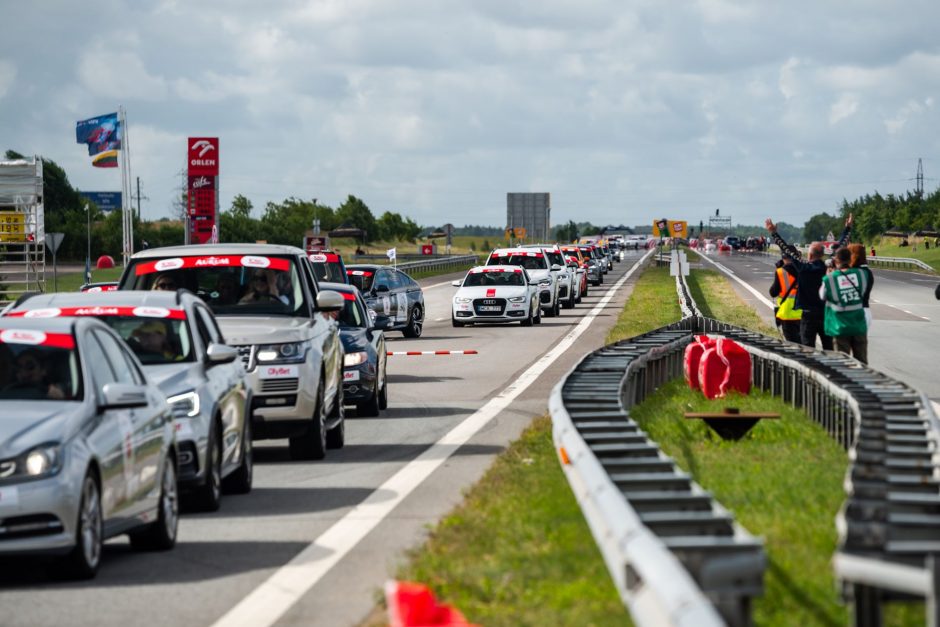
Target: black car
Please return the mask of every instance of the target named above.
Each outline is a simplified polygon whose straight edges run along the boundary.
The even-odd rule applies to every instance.
[[[739,237],[731,235],[724,237],[724,243],[729,246],[734,250],[740,250],[742,247],[742,243]]]
[[[360,290],[368,307],[376,314],[375,327],[384,330],[401,330],[405,337],[414,338],[421,337],[425,309],[422,289],[413,279],[406,274],[392,267],[368,264],[347,265],[347,275],[349,282]]]
[[[388,399],[386,367],[387,356],[385,339],[382,331],[374,328],[370,312],[358,288],[351,285],[324,282],[319,284],[321,288],[338,292],[344,297],[345,304],[338,317],[341,338],[345,352],[343,389],[345,403],[355,404],[359,416],[379,416],[379,411],[387,407]]]
[[[348,283],[346,271],[341,255],[331,250],[322,250],[318,251],[308,251],[308,257],[318,282],[329,282],[343,284]]]

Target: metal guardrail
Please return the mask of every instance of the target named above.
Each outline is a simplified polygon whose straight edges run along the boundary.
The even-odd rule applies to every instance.
[[[880,625],[882,601],[917,596],[927,598],[927,623],[940,625],[940,562],[932,556],[940,550],[940,423],[926,398],[910,388],[841,354],[817,351],[699,316],[684,281],[677,278],[677,290],[684,311],[695,312],[667,327],[602,348],[588,355],[554,388],[550,401],[555,443],[563,453],[563,467],[615,583],[634,620],[641,625],[750,624],[750,598],[761,592],[764,557],[761,543],[734,523],[733,517],[668,459],[629,417],[629,409],[659,385],[682,375],[682,351],[696,333],[718,334],[735,340],[751,353],[755,385],[802,409],[848,451],[849,463],[845,484],[847,498],[836,520],[840,544],[832,562],[857,625]]]
[[[933,273],[937,272],[934,268],[928,264],[918,259],[908,258],[889,257],[879,256],[868,256],[866,262],[870,265],[883,265],[890,268],[895,267],[909,267],[911,266]]]
[[[456,271],[469,268],[479,263],[479,256],[472,254],[466,255],[453,255],[433,257],[415,255],[402,257],[406,259],[414,257],[416,261],[407,261],[394,265],[400,270],[410,275],[417,272],[432,270],[445,270],[452,269]],[[350,263],[376,263],[381,262],[385,265],[390,265],[385,255],[358,255],[350,258]]]

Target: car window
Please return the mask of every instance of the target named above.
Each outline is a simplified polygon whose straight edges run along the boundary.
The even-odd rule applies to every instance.
[[[127,344],[143,365],[161,364],[191,361],[195,359],[189,327],[184,318],[152,318],[133,316],[102,316],[100,319],[115,331]]]
[[[98,331],[93,331],[93,335],[103,349],[108,361],[113,366],[115,379],[118,383],[131,384],[139,384],[135,376],[133,364],[129,364],[122,348],[112,336]]]
[[[505,286],[521,286],[525,285],[525,280],[521,272],[477,272],[468,274],[463,285],[467,287],[492,286],[492,287]]]
[[[375,275],[374,284],[374,289],[378,289],[381,285],[391,289],[392,283],[389,271],[385,270],[378,270]]]
[[[543,270],[548,268],[545,257],[540,253],[537,254],[509,254],[508,256],[496,255],[492,255],[487,262],[487,265],[513,265],[522,267],[528,270]]]
[[[224,344],[224,337],[219,328],[214,318],[208,310],[204,307],[196,305],[194,309],[202,325],[208,334],[210,342]]]
[[[121,289],[150,290],[163,286],[167,289],[186,288],[200,296],[216,315],[296,315],[307,316],[309,312],[303,289],[304,275],[294,256],[258,255],[239,255],[196,256],[161,259],[146,258],[133,260],[121,283]]]
[[[81,400],[81,376],[79,370],[78,354],[74,347],[74,338],[67,336],[70,347],[45,345],[38,345],[31,341],[27,343],[19,343],[14,339],[0,339],[0,400]],[[0,415],[0,419],[8,416]]]
[[[400,272],[396,270],[387,271],[390,289],[401,289],[407,287],[407,283],[404,279],[404,275]]]
[[[94,383],[96,389],[101,390],[103,386],[109,383],[116,383],[118,380],[113,366],[104,349],[101,345],[96,334],[89,334],[84,347],[85,351],[85,360],[89,367]]]
[[[201,317],[197,314],[192,320],[195,326],[196,332],[200,338],[204,349],[207,349],[209,345],[213,343],[213,341],[209,331]]]
[[[552,251],[545,251],[547,256],[550,264],[555,265],[564,266],[565,264],[564,260],[560,252]]]
[[[338,320],[340,327],[362,328],[368,326],[368,320],[360,305],[353,294],[342,292],[345,300],[343,309],[340,312]]]
[[[347,269],[348,282],[359,289],[361,293],[366,294],[371,291],[375,275],[371,270]]]

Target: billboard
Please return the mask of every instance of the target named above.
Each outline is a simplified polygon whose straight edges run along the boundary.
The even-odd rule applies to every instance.
[[[191,137],[188,141],[188,172],[189,176],[194,176],[201,175],[214,177],[219,175],[219,139],[216,137]]]
[[[548,242],[552,240],[550,229],[550,193],[507,193],[507,229],[521,227],[525,229],[526,235],[534,241]]]
[[[192,137],[188,139],[187,150],[188,175],[187,194],[187,214],[189,226],[187,240],[189,244],[204,244],[217,240],[217,214],[218,196],[217,191],[219,168],[219,139],[215,137]]]
[[[688,230],[687,221],[678,221],[662,219],[653,222],[653,233],[655,237],[660,237],[687,238]]]

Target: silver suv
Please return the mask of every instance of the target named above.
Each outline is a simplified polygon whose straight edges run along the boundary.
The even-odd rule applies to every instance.
[[[548,257],[542,250],[522,247],[498,249],[494,250],[488,258],[486,265],[508,265],[521,266],[527,270],[532,280],[538,282],[539,303],[546,316],[556,316],[560,314],[559,282],[558,275],[564,267],[550,264]]]
[[[184,290],[176,291],[115,291],[99,293],[75,293],[39,294],[22,298],[4,316],[37,319],[61,317],[96,317],[121,336],[138,358],[147,377],[156,383],[167,397],[175,422],[180,486],[196,509],[213,512],[219,508],[223,489],[236,493],[248,493],[252,487],[253,464],[248,417],[251,399],[246,386],[244,369],[235,349],[226,345],[212,313],[200,299]]]
[[[293,459],[322,459],[328,448],[342,448],[345,442],[342,379],[344,355],[337,322],[327,314],[343,309],[344,298],[334,291],[320,291],[307,255],[297,247],[255,244],[221,244],[150,249],[133,255],[119,282],[120,290],[187,289],[203,299],[212,310],[227,341],[239,351],[251,392],[251,427],[253,439],[288,439]]]
[[[557,244],[527,244],[523,247],[541,250],[547,257],[558,286],[558,297],[563,308],[574,308],[578,299],[576,279],[576,274],[569,269],[562,252]]]

